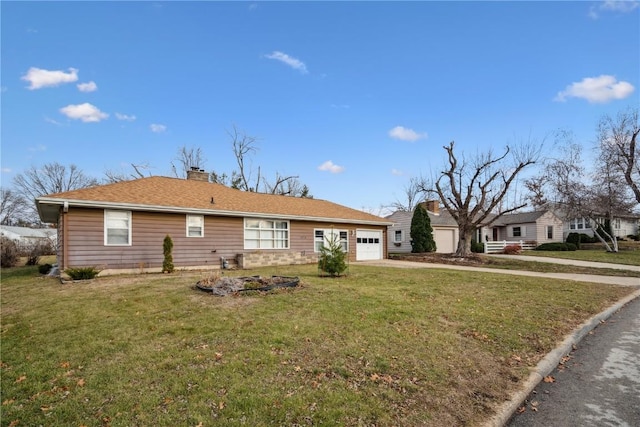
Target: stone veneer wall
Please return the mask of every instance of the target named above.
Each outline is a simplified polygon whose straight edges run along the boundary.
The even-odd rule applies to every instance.
[[[312,252],[278,251],[270,251],[268,252],[260,251],[250,252],[242,254],[237,254],[236,259],[238,268],[247,269],[267,266],[286,265],[311,264],[316,263],[318,259],[318,254]]]

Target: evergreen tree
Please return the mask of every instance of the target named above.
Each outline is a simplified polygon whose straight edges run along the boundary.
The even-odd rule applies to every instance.
[[[330,274],[331,277],[340,276],[347,268],[346,258],[347,254],[344,252],[337,234],[332,234],[329,238],[325,238],[326,244],[323,244],[320,249],[320,253],[318,261],[318,268],[323,272]]]
[[[174,269],[173,259],[172,256],[173,242],[170,236],[166,235],[163,242],[163,252],[164,256],[163,265],[163,272],[173,273]]]
[[[436,244],[433,235],[433,229],[432,229],[429,216],[426,210],[422,204],[418,204],[415,208],[411,223],[410,235],[411,237],[412,252],[415,253],[434,252],[436,249]]]

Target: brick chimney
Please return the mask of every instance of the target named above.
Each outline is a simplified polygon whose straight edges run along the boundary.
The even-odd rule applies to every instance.
[[[439,201],[437,200],[429,200],[425,202],[426,210],[434,214],[439,215]]]
[[[204,171],[203,169],[199,169],[198,167],[191,167],[191,169],[187,171],[187,179],[190,180],[194,180],[206,182],[209,182],[209,173]]]

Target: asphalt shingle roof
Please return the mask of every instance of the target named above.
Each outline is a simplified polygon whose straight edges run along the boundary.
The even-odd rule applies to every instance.
[[[89,206],[93,202],[97,205],[111,204],[126,205],[142,210],[146,208],[175,208],[181,210],[204,210],[217,215],[245,213],[250,214],[263,214],[286,217],[308,217],[314,219],[344,220],[354,222],[376,223],[385,226],[389,221],[377,216],[321,199],[301,198],[241,191],[218,184],[201,181],[157,176],[144,178],[43,196],[37,199],[40,204],[68,201],[71,206],[80,202],[84,206]]]

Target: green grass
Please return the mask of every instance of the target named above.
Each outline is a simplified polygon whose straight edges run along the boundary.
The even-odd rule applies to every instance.
[[[621,250],[616,253],[607,252],[604,250],[579,250],[577,251],[527,251],[523,252],[523,255],[537,256],[542,257],[549,257],[587,261],[639,266],[640,264],[640,250]]]
[[[251,270],[251,274],[300,276],[303,287],[260,295],[215,297],[192,287],[206,272],[107,277],[64,285],[55,279],[39,277],[35,266],[2,270],[2,378],[2,425],[92,426],[331,425],[349,426],[372,425],[476,425],[489,416],[495,404],[504,401],[533,366],[567,334],[586,319],[630,293],[633,289],[574,282],[446,270],[396,269],[351,264],[349,277],[320,278],[314,265]]]

